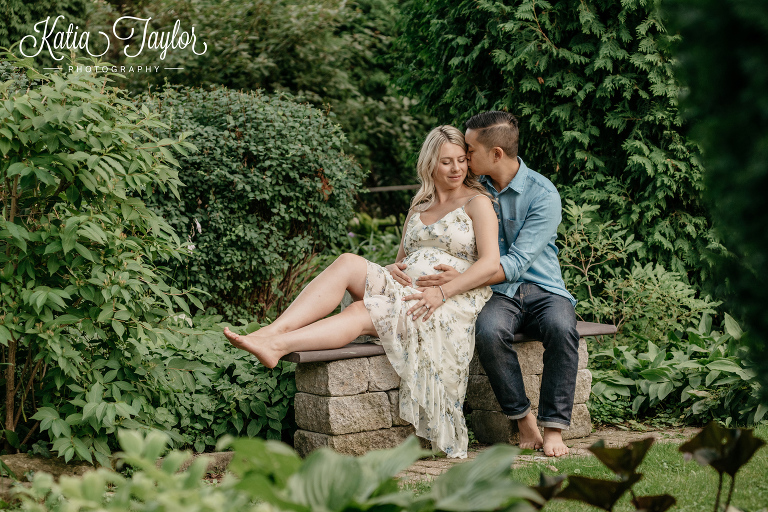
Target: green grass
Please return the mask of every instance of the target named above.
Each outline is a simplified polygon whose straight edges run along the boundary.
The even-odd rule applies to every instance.
[[[414,480],[405,482],[401,486],[401,490],[406,491],[412,492],[415,496],[419,496],[429,491],[431,487],[431,482],[424,481],[418,480]]]
[[[670,494],[677,499],[677,504],[669,510],[677,512],[699,512],[713,510],[718,482],[717,473],[710,467],[704,467],[693,461],[686,462],[676,443],[658,443],[652,447],[638,470],[644,477],[633,487],[637,496]],[[739,509],[752,512],[768,511],[768,446],[763,446],[737,474],[736,486],[731,504]],[[546,475],[565,474],[576,474],[588,477],[607,479],[615,478],[612,473],[594,457],[570,457],[563,459],[548,459],[544,461],[531,463],[513,470],[513,478],[527,485],[537,485],[541,471]],[[544,506],[544,512],[593,512],[599,509],[575,501],[555,500]],[[618,512],[633,511],[628,493],[619,501],[614,510]],[[414,483],[404,487],[419,495],[429,490],[429,483]],[[768,425],[755,427],[755,435],[768,442]],[[721,505],[725,500],[730,484],[730,478],[725,475]],[[555,466],[558,471],[553,471],[547,466]]]

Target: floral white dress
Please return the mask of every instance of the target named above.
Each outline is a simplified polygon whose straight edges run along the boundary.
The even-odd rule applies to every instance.
[[[481,287],[451,297],[425,321],[420,318],[415,321],[405,313],[416,301],[402,301],[403,296],[418,292],[413,287],[399,285],[387,270],[376,264],[368,262],[364,301],[388,358],[401,379],[399,408],[402,419],[414,425],[417,435],[430,440],[450,457],[466,458],[468,435],[462,407],[467,388],[469,365],[474,350],[475,334],[475,321],[480,311],[492,294],[490,287]],[[415,282],[417,277],[436,273],[434,265],[447,264],[464,273],[478,258],[472,221],[462,206],[430,225],[423,225],[417,211],[409,219],[404,240],[406,272]]]

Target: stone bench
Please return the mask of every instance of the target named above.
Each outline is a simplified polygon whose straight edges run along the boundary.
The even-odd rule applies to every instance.
[[[297,363],[296,374],[295,418],[298,428],[294,438],[294,447],[302,457],[322,446],[327,446],[342,454],[359,455],[372,450],[395,447],[414,432],[414,428],[399,417],[399,377],[390,364],[382,346],[371,343],[353,343],[339,349],[297,352],[283,356],[283,360]],[[502,413],[476,355],[471,362],[466,404],[471,411],[470,425],[478,441],[489,444],[500,442],[517,444],[516,423],[509,420]],[[584,337],[615,334],[615,326],[578,321],[577,328],[580,335],[579,366],[571,429],[563,431],[563,438],[568,439],[588,436],[592,428],[590,416],[585,404],[591,391],[591,373],[586,369],[588,356]],[[534,409],[537,407],[541,374],[543,349],[542,343],[518,333],[514,338],[527,393]]]

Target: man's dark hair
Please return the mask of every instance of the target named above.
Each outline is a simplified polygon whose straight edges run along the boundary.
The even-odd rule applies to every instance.
[[[512,158],[516,158],[518,153],[519,132],[517,119],[511,113],[500,111],[489,111],[476,114],[464,123],[467,129],[478,131],[477,141],[489,150],[495,147],[500,147],[506,155]]]

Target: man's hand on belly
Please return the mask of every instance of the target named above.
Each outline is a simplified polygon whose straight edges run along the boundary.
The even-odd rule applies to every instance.
[[[401,262],[397,262],[386,266],[385,268],[389,271],[394,280],[404,286],[411,286],[411,278],[402,271],[407,268],[407,264]]]
[[[422,276],[417,279],[416,284],[417,286],[422,287],[441,286],[453,280],[461,274],[457,269],[445,264],[440,264],[433,267],[437,270],[442,271],[439,273],[426,276]]]

